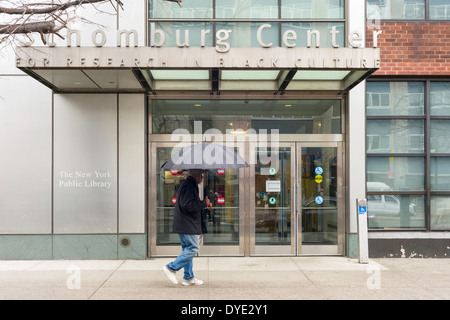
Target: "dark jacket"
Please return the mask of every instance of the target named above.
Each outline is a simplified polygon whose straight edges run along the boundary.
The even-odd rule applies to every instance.
[[[188,176],[186,180],[181,184],[177,192],[174,216],[173,225],[173,232],[181,234],[194,234],[199,235],[203,233],[201,219],[202,212],[205,206],[203,202],[199,198],[199,189],[194,177]]]

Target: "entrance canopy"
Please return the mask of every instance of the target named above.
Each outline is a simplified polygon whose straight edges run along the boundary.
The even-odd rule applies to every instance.
[[[278,47],[264,48],[232,48],[226,53],[218,52],[213,48],[197,47],[191,48],[119,47],[17,47],[16,66],[56,92],[64,93],[75,92],[150,92],[154,94],[161,92],[207,91],[218,94],[229,91],[271,91],[275,94],[304,91],[344,93],[366,78],[380,67],[380,50],[375,48],[282,48]]]

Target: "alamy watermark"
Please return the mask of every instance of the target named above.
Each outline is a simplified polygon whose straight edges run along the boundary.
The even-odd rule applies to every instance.
[[[380,267],[377,265],[368,265],[366,269],[366,273],[370,275],[369,276],[366,282],[367,288],[370,290],[381,289],[381,274]]]
[[[250,152],[248,158],[244,161],[250,165],[255,164],[272,165],[276,165],[278,161],[278,154],[280,142],[279,129],[271,129],[269,133],[267,129],[262,129],[256,130],[251,128],[247,129],[238,128],[237,130],[227,129],[225,134],[217,128],[213,128],[207,129],[203,134],[202,121],[194,121],[194,132],[192,133],[186,129],[175,129],[171,135],[171,141],[175,141],[179,143],[172,149],[171,158],[174,163],[178,165],[183,164],[197,164],[204,163],[220,165],[236,165],[243,164],[245,157],[245,143],[248,142],[250,150],[256,150],[258,147],[258,153]],[[232,152],[228,153],[224,150],[207,146],[201,150],[200,154],[193,155],[180,153],[183,148],[201,143],[211,143],[224,146],[231,150],[235,151],[241,157],[236,157]]]
[[[66,272],[66,273],[70,274],[67,279],[66,281],[67,289],[72,290],[77,289],[77,290],[81,288],[81,270],[79,266],[75,265],[71,265],[67,267]]]

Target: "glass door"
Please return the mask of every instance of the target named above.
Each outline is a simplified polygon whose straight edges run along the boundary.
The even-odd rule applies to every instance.
[[[240,185],[243,183],[239,169],[211,169],[204,172],[203,184],[199,185],[200,199],[208,196],[213,205],[212,209],[203,211],[206,219],[207,232],[203,238],[203,245],[200,251],[199,255],[243,255],[242,241],[243,235],[241,231],[242,225],[241,221],[243,216],[240,212],[242,198]],[[172,232],[173,218],[177,191],[180,185],[188,176],[188,170],[161,169],[162,165],[171,157],[171,153],[176,144],[170,143],[151,143],[150,151],[149,208],[149,244],[151,256],[177,255],[181,252],[178,234]]]
[[[251,205],[250,212],[251,216],[252,232],[250,238],[250,254],[259,255],[291,255],[295,254],[295,184],[296,178],[295,173],[296,169],[295,162],[295,143],[289,143],[287,144],[281,144],[276,147],[263,147],[257,146],[253,149],[255,164],[250,167],[250,179],[255,182],[250,184],[250,201]]]
[[[298,232],[298,254],[343,254],[343,200],[342,187],[343,179],[341,147],[335,144],[320,143],[310,144],[303,143],[298,146],[297,151],[299,159],[299,195],[301,206],[298,218],[299,225]]]
[[[267,147],[248,142],[238,147],[245,149],[245,159],[251,165],[247,168],[237,169],[212,169],[205,172],[203,182],[200,186],[200,198],[208,196],[213,204],[213,209],[205,211],[207,229],[200,255],[279,255],[344,254],[344,232],[343,155],[341,142],[298,142],[280,143],[275,147]],[[162,165],[170,158],[174,143],[164,142],[152,142],[150,146],[149,181],[149,247],[151,256],[171,256],[180,254],[180,247],[178,235],[172,232],[173,215],[177,189],[188,176],[187,171],[161,169]]]
[[[250,166],[250,240],[250,255],[278,255],[343,254],[344,229],[342,184],[343,179],[341,143],[311,142],[306,143],[296,142],[294,143],[281,143],[275,148],[254,147],[254,153],[255,165]]]

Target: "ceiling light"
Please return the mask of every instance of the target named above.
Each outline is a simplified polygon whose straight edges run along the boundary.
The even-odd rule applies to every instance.
[[[292,104],[285,104],[284,107],[292,107]]]
[[[246,134],[247,132],[247,130],[239,129],[234,129],[229,132],[232,134]]]
[[[201,107],[203,105],[201,104],[194,104],[194,107]]]

